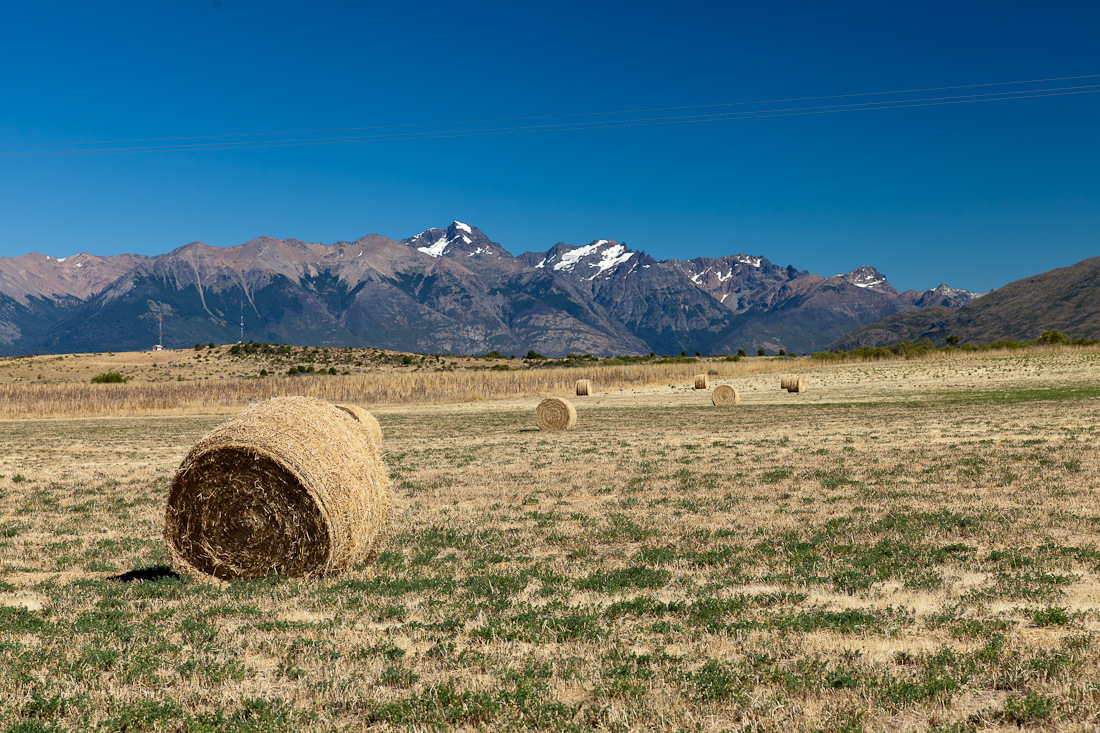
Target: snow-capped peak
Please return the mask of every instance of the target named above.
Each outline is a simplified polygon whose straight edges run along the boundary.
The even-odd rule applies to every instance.
[[[468,233],[472,233],[472,229],[466,224],[458,221],[454,221],[453,224],[455,228],[463,230]]]
[[[629,260],[635,253],[627,251],[624,245],[615,243],[611,240],[601,239],[590,244],[576,248],[562,254],[560,260],[552,266],[554,270],[573,272],[578,262],[589,256],[600,252],[600,260],[588,263],[589,267],[597,269],[595,273],[588,279],[593,280],[604,272]],[[601,252],[601,248],[608,244],[612,244]],[[545,264],[545,260],[535,267],[541,267]]]

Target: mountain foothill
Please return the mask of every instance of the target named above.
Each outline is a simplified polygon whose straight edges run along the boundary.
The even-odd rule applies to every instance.
[[[233,247],[212,247],[197,241],[158,256],[133,255],[52,257],[35,253],[0,260],[0,355],[145,350],[157,343],[160,327],[166,349],[213,341],[234,342],[242,340],[301,345],[371,347],[412,352],[463,354],[588,353],[599,356],[635,354],[736,353],[738,349],[801,353],[824,349],[856,329],[888,318],[926,312],[943,321],[979,296],[943,285],[926,291],[899,292],[871,265],[832,278],[774,264],[758,254],[662,261],[613,240],[600,239],[582,246],[558,243],[545,252],[514,256],[475,227],[457,221],[444,229],[433,228],[400,241],[372,234],[351,242],[327,244],[261,237]]]

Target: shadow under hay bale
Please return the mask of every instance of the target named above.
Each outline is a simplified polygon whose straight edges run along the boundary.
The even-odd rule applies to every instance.
[[[736,389],[728,385],[719,385],[712,393],[712,403],[716,406],[723,406],[736,405],[740,403],[739,394]]]
[[[368,411],[355,405],[343,404],[339,404],[335,406],[345,412],[358,422],[361,428],[370,440],[381,450],[383,443],[383,435],[381,427],[376,418]]]
[[[124,583],[148,581],[157,581],[168,578],[178,580],[180,579],[180,575],[167,566],[156,566],[152,567],[132,570],[124,573],[108,576],[107,580],[117,581]]]
[[[326,401],[302,397],[279,397],[250,406],[236,417],[203,437],[188,453],[173,479],[166,508],[165,539],[169,557],[177,573],[226,579],[258,577],[271,574],[310,578],[341,571],[372,557],[391,510],[390,482],[377,446],[348,414]]]
[[[536,422],[541,430],[550,431],[571,429],[576,423],[577,415],[575,407],[569,402],[560,398],[545,398],[536,408]]]
[[[576,380],[576,396],[589,396],[591,393],[591,387],[590,380],[586,379]]]
[[[709,378],[707,374],[697,374],[694,379],[694,388],[698,390],[701,389],[709,389]]]

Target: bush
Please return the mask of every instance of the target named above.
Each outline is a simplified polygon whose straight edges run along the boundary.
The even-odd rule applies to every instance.
[[[413,362],[412,356],[406,355],[402,357],[402,363],[406,365],[411,365]]]
[[[786,356],[786,353],[784,349],[780,349],[778,353],[779,356]]]
[[[194,347],[195,351],[200,351],[206,348],[206,345],[201,343],[196,343]]]
[[[736,362],[740,361],[741,357],[740,355],[736,355],[732,356],[726,356],[723,361],[732,362]]]
[[[737,355],[737,356],[741,357],[745,357],[746,353],[744,349],[743,348],[738,350]]]
[[[91,382],[100,384],[105,383],[124,383],[129,379],[118,372],[107,372],[109,373],[100,374],[92,378]]]
[[[1070,344],[1071,340],[1068,336],[1056,330],[1050,330],[1042,333],[1036,343],[1044,345],[1049,345]]]
[[[540,354],[533,350],[529,350],[528,354],[527,354],[526,358],[530,360],[539,360],[546,359],[546,357]]]
[[[765,350],[761,348],[762,349],[758,349],[757,355],[760,356],[765,356]]]

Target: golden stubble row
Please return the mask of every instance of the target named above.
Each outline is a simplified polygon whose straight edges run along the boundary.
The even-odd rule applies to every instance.
[[[453,371],[297,377],[271,377],[260,379],[114,384],[0,384],[0,419],[29,419],[71,417],[132,416],[163,414],[210,414],[234,412],[256,402],[282,396],[307,396],[332,402],[372,406],[453,403],[572,394],[579,376],[591,381],[594,392],[634,389],[691,380],[699,367],[695,363],[676,364],[638,364],[561,369],[530,369],[506,371]],[[790,366],[780,361],[715,362],[712,367],[726,377],[781,370]]]

